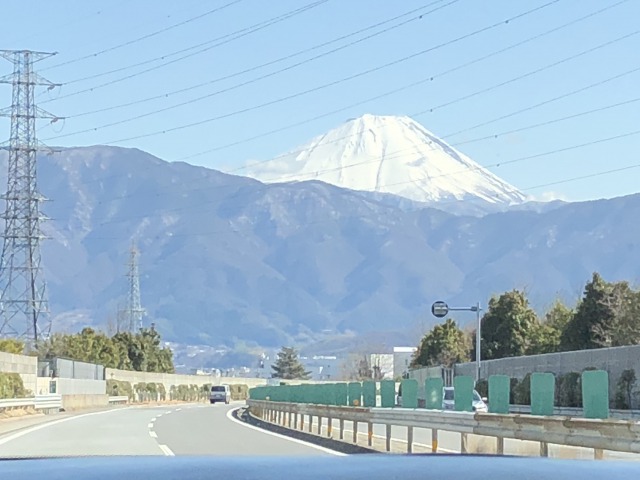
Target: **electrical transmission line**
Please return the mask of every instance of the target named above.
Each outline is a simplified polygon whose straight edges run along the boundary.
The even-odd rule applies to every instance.
[[[146,312],[141,305],[138,261],[139,251],[133,242],[130,251],[130,257],[128,265],[129,269],[127,275],[129,287],[127,305],[125,312],[125,316],[127,328],[131,332],[143,327],[142,319]]]
[[[40,147],[36,139],[36,118],[48,118],[55,122],[56,117],[37,107],[34,100],[35,86],[46,86],[51,89],[56,86],[33,71],[33,63],[55,54],[23,50],[0,50],[0,56],[13,63],[13,73],[0,78],[0,83],[12,84],[12,105],[0,111],[0,115],[11,118],[11,127],[9,147],[5,147],[9,152],[7,186],[6,194],[2,197],[6,203],[2,256],[0,260],[0,337],[16,337],[34,344],[49,335],[51,327],[45,284],[41,264],[40,241],[43,237],[40,227],[41,220],[40,203],[46,199],[37,190],[37,163],[36,154]]]

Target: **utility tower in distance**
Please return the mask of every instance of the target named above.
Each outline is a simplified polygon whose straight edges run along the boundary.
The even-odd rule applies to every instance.
[[[40,241],[43,237],[40,227],[41,220],[40,203],[46,199],[37,190],[37,165],[36,154],[40,147],[36,139],[36,119],[47,118],[56,121],[56,117],[35,106],[35,86],[45,86],[51,89],[58,85],[45,80],[33,71],[33,63],[55,54],[22,50],[0,50],[0,56],[13,64],[13,73],[0,78],[0,83],[12,84],[12,102],[10,107],[0,110],[0,116],[10,117],[11,125],[9,147],[3,148],[9,152],[8,165],[7,192],[1,198],[5,200],[3,247],[0,263],[0,336],[19,338],[34,344],[40,339],[49,335],[51,326],[41,262]]]
[[[143,326],[142,320],[145,312],[141,305],[140,290],[139,275],[138,260],[139,252],[134,242],[132,244],[130,254],[130,259],[128,265],[129,269],[127,274],[129,287],[127,307],[125,311],[129,331],[135,331]]]

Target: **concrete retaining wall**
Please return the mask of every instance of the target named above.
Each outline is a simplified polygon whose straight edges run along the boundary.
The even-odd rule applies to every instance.
[[[24,387],[34,393],[37,391],[37,358],[28,356],[0,352],[0,372],[9,373],[19,373],[23,381]]]

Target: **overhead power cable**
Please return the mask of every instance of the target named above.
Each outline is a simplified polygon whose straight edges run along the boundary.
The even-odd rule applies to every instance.
[[[531,76],[565,63],[597,50],[608,46],[636,35],[640,34],[640,30],[631,33],[601,44],[578,53],[564,58],[562,60],[549,64],[495,85],[488,87],[416,113],[409,115],[413,117],[422,115],[433,111],[488,92]],[[326,85],[304,91],[254,106],[183,125],[159,131],[134,136],[107,142],[107,144],[114,144],[154,136],[205,124],[215,121],[227,118],[275,104],[318,90],[325,87]],[[88,129],[79,133],[85,133],[93,129]],[[341,81],[337,81],[332,84],[341,83]]]
[[[331,0],[318,0],[314,2],[277,16],[270,19],[199,44],[168,54],[163,55],[150,60],[139,62],[126,68],[132,68],[141,66],[159,61],[163,61],[167,59],[186,52],[192,52],[187,54],[131,74],[108,81],[98,85],[59,96],[59,97],[41,102],[43,104],[69,97],[75,96],[89,92],[93,92],[98,89],[125,81],[156,70],[203,53],[215,48],[252,34],[310,10],[330,1]],[[204,46],[201,50],[191,51]]]
[[[129,137],[108,142],[105,144],[111,144],[151,137],[201,125],[259,109],[308,94],[314,92],[352,80],[409,60],[446,46],[450,45],[479,34],[498,27],[520,18],[524,17],[558,2],[560,0],[552,0],[552,1],[519,14],[502,21],[490,25],[453,39],[403,57],[395,60],[325,84],[292,94],[273,100],[249,107],[202,120],[170,128]],[[87,129],[47,139],[45,140],[51,140],[89,132],[90,131],[96,131],[98,127],[90,129]],[[109,127],[121,124],[126,123],[127,119],[116,122],[113,122]]]
[[[76,58],[47,67],[42,69],[42,71],[48,70],[76,63],[88,59],[94,58],[106,53],[108,53],[123,48],[159,35],[192,22],[199,20],[243,1],[244,0],[233,0],[233,1],[207,11],[203,13],[180,22],[172,24],[168,26],[153,32],[99,51]]]
[[[114,110],[169,97],[240,76],[305,54],[384,25],[414,14],[412,18],[365,37],[336,48],[264,76],[258,77],[240,85],[243,85],[254,82],[310,62],[317,59],[347,48],[379,35],[400,27],[406,24],[420,19],[430,12],[421,12],[426,8],[438,3],[442,3],[443,0],[439,0],[396,16],[350,33],[279,58],[210,80],[187,87],[153,96],[72,115],[66,118],[76,118]]]
[[[121,120],[119,120],[81,131],[68,133],[54,138],[61,138],[91,131],[96,131],[105,128],[130,122],[153,115],[164,112],[195,103],[199,103],[203,100],[231,91],[290,70],[318,59],[329,55],[382,34],[405,25],[421,18],[426,14],[434,12],[459,1],[460,0],[450,0],[449,2],[428,12],[422,14],[362,38],[307,59],[301,61],[275,71],[233,85],[202,96],[201,96],[169,106],[154,110]],[[83,114],[66,116],[67,119],[83,116]]]

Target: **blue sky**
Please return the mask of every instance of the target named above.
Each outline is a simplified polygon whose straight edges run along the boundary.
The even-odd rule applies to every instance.
[[[67,120],[51,125],[42,122],[38,136],[48,144],[65,146],[107,144],[140,148],[168,161],[180,160],[217,169],[235,169],[250,161],[268,159],[293,148],[349,119],[366,113],[408,115],[504,179],[538,198],[590,199],[631,194],[639,191],[640,167],[602,175],[602,172],[639,165],[640,133],[603,141],[640,130],[640,32],[640,2],[636,0],[486,0],[399,1],[377,0],[280,0],[150,1],[45,1],[11,2],[3,6],[4,19],[0,48],[57,51],[58,55],[36,64],[39,73],[52,81],[66,84],[59,90],[38,95],[39,106]],[[265,67],[257,67],[380,23],[385,24]],[[254,26],[314,3],[310,9],[247,34]],[[428,49],[425,53],[349,80],[342,80]],[[359,42],[295,67],[300,62],[355,41]],[[525,43],[464,67],[468,63],[528,39]],[[0,88],[1,103],[10,104],[10,86]],[[0,63],[0,74],[11,73],[9,62]],[[385,96],[381,94],[424,80],[419,84]],[[137,103],[92,114],[79,115],[133,102]],[[597,109],[602,110],[561,121],[555,120]],[[8,138],[8,122],[2,119],[0,126]],[[566,179],[590,175],[594,177],[565,183]],[[583,20],[577,20],[608,6],[612,7]],[[181,93],[170,93],[201,84],[207,84]],[[193,123],[200,125],[162,132]],[[414,9],[415,13],[387,21]],[[507,19],[538,9],[506,23]],[[591,146],[573,148],[593,141]]]

